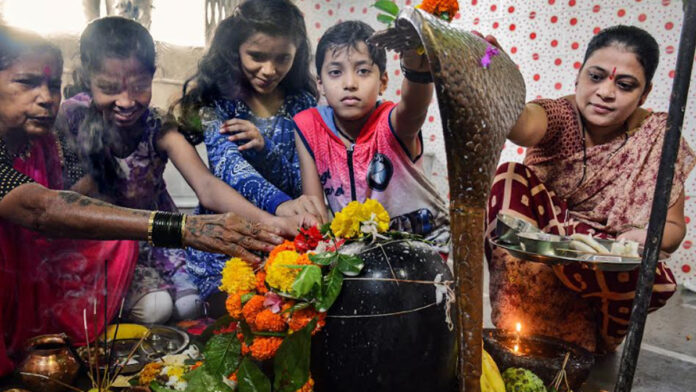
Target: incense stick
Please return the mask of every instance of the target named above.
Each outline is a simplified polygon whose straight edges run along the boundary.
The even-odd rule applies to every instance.
[[[135,346],[132,348],[124,362],[119,364],[118,367],[119,367],[112,377],[110,383],[113,383],[116,379],[122,370],[128,363],[130,361],[137,350],[141,345],[146,338],[150,335],[150,330],[148,329],[143,335]]]
[[[108,357],[107,337],[106,334],[108,322],[108,276],[107,272],[108,266],[108,259],[104,259],[104,283],[103,294],[104,300],[103,304],[104,308],[104,322],[103,327],[104,331],[103,340],[104,355]],[[104,377],[102,380],[102,386],[108,379],[109,364],[107,360],[106,366],[104,372]]]
[[[107,366],[107,377],[109,379],[108,374],[112,372],[111,364],[113,355],[114,346],[116,342],[120,325],[122,318],[122,314],[124,306],[125,298],[126,297],[122,298],[122,299],[117,319],[115,331],[112,340],[111,346],[108,353]],[[115,365],[114,368],[115,370]]]
[[[87,349],[88,363],[88,368],[89,370],[88,374],[93,384],[95,383],[94,376],[93,378],[92,363],[91,350],[89,342],[89,336],[88,329],[86,312],[86,308],[84,309],[83,310],[83,315],[85,334],[86,345]]]

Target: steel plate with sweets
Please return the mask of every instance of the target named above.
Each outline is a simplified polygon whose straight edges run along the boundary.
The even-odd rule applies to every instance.
[[[586,263],[592,268],[607,271],[628,271],[638,268],[641,262],[641,250],[636,242],[595,238],[588,235],[575,234],[570,237],[541,233],[538,228],[519,223],[519,219],[508,215],[499,214],[499,223],[502,221],[506,224],[500,224],[496,228],[497,239],[491,240],[491,244],[506,250],[509,254],[520,259],[552,265],[574,262]]]

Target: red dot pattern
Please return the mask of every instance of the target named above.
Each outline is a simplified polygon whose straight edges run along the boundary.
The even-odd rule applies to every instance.
[[[644,107],[666,112],[673,80],[683,16],[682,1],[659,0],[641,1],[563,0],[512,1],[502,2],[498,0],[459,0],[460,10],[454,17],[453,24],[467,30],[475,29],[485,35],[492,34],[518,66],[526,82],[528,100],[543,97],[555,98],[573,93],[575,77],[581,66],[588,40],[603,28],[618,24],[634,25],[645,29],[655,37],[660,46],[660,63],[653,80],[653,88]],[[376,21],[378,10],[367,5],[374,3],[360,0],[297,0],[297,4],[306,16],[309,36],[314,48],[322,33],[340,20],[362,20],[379,30],[386,26]],[[423,128],[426,159],[432,160],[431,178],[443,195],[448,195],[445,156],[437,101],[433,99]],[[689,218],[696,216],[696,197],[686,201],[687,236],[683,244],[668,262],[679,282],[696,278],[696,221]],[[381,99],[399,101],[402,76],[399,70],[398,56],[391,52],[388,57],[387,70],[390,78],[387,90]],[[696,99],[688,99],[683,132],[691,147],[696,149]],[[510,143],[502,152],[501,161],[521,161],[526,150]],[[686,195],[696,195],[696,174],[692,174],[686,184]],[[393,0],[400,7],[421,3],[414,0]],[[691,86],[696,86],[696,70],[692,73]]]

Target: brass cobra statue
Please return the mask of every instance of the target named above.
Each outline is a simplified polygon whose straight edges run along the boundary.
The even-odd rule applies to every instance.
[[[486,206],[493,178],[507,134],[515,123],[525,104],[525,87],[523,78],[515,63],[502,51],[491,58],[490,65],[485,69],[480,62],[491,45],[482,38],[448,24],[418,9],[405,8],[398,15],[394,28],[376,33],[370,40],[374,44],[398,51],[423,47],[429,60],[439,106],[447,156],[450,193],[450,210],[457,311],[457,335],[459,358],[460,391],[480,392],[482,336],[482,309],[484,242],[484,228],[486,216]]]

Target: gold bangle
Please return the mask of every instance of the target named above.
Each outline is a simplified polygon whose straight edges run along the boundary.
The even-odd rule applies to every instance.
[[[148,226],[147,241],[149,245],[154,246],[152,239],[153,231],[153,225],[155,216],[157,212],[158,211],[152,211],[149,217],[148,224]]]
[[[181,227],[181,240],[182,248],[184,247],[183,244],[185,229],[186,224],[187,216],[186,214],[182,214]]]

